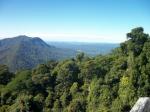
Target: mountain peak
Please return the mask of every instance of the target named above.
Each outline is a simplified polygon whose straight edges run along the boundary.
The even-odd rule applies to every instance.
[[[17,36],[11,39],[15,39],[26,40],[33,38],[25,35],[21,35]]]
[[[23,44],[28,44],[26,43],[30,44],[29,43],[33,45],[37,45],[41,46],[39,45],[46,46],[50,46],[48,44],[43,41],[43,40],[38,37],[31,37],[24,35],[18,35],[20,36],[15,36],[17,37],[2,39],[0,42],[2,47],[3,46],[8,46],[6,47],[14,45],[18,44],[16,45]]]
[[[46,46],[46,44],[41,38],[37,37],[31,37],[24,35],[21,35],[17,36],[11,39],[16,39],[20,41],[28,41],[33,42],[38,44],[42,43],[40,44],[45,44]]]

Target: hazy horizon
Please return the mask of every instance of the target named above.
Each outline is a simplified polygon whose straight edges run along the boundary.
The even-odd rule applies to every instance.
[[[139,26],[143,27],[146,33],[150,33],[150,23],[146,22],[150,20],[150,16],[149,12],[150,8],[149,6],[150,2],[149,0],[114,0],[116,1],[110,0],[43,0],[0,0],[0,25],[1,23],[0,30],[0,39],[5,38],[12,37],[20,35],[25,35],[33,37],[39,37],[46,41],[53,41],[76,42],[83,42],[114,43],[118,43],[122,42],[126,40],[126,33],[130,31],[131,29]]]
[[[87,44],[120,44],[120,42],[104,42],[100,41],[96,42],[92,41],[79,41],[81,40],[77,41],[72,41],[68,40],[70,41],[66,40],[44,40],[42,37],[37,37],[39,38],[40,38],[47,43],[62,43],[75,44],[84,44],[82,45]],[[32,38],[38,38],[36,37],[38,36],[34,36],[22,35],[16,35],[18,36],[8,37],[2,37],[4,38],[0,37],[0,40],[7,39],[9,39],[22,36],[26,36]]]

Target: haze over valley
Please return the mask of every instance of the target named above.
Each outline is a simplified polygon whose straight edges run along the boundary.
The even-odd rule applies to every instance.
[[[70,49],[78,52],[82,52],[89,56],[103,55],[106,54],[111,53],[112,50],[118,47],[119,47],[119,43],[101,43],[103,42],[98,43],[82,42],[46,42],[50,45],[53,45],[60,48]]]

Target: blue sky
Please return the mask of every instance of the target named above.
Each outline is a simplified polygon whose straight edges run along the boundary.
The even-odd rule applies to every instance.
[[[0,0],[0,38],[12,37],[19,35],[38,36],[47,41],[69,41],[92,42],[114,42],[112,43],[121,42],[126,40],[126,33],[130,31],[132,28],[140,26],[144,27],[146,33],[150,33],[150,0]]]

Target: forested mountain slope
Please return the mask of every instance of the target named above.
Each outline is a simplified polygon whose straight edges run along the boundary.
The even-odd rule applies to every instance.
[[[86,57],[83,53],[77,55],[76,58],[57,62],[55,61],[50,61],[44,64],[39,65],[32,70],[21,71],[15,74],[9,73],[7,66],[0,66],[0,92],[1,96],[0,99],[1,101],[0,112],[40,112],[128,112],[140,96],[150,96],[150,39],[148,34],[144,33],[143,28],[139,27],[132,30],[127,35],[128,40],[120,45],[120,47],[116,49],[110,54],[103,56],[90,57]],[[4,81],[5,78],[9,80]]]
[[[9,38],[1,40],[0,41],[0,64],[5,64],[9,67],[11,71],[14,71],[24,69],[29,69],[34,67],[38,64],[43,63],[49,60],[59,60],[61,59],[73,57],[76,53],[76,52],[72,50],[64,49],[57,48],[53,46],[51,46],[45,43],[44,41],[37,37],[33,38],[22,35],[13,38]]]

